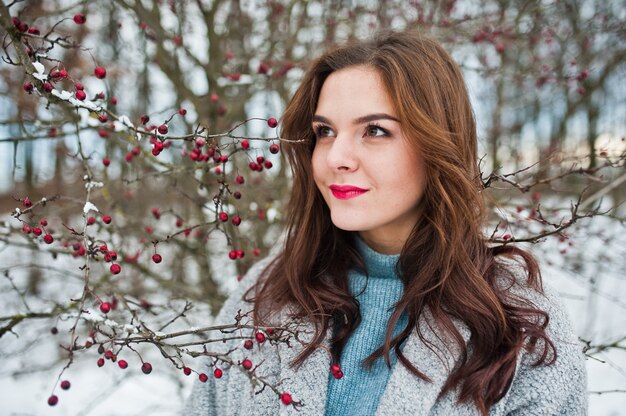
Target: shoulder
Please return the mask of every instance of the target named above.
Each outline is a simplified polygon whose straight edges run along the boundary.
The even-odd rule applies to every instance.
[[[503,262],[506,268],[511,272],[509,276],[504,276],[500,283],[512,298],[523,304],[519,306],[530,306],[546,313],[547,317],[546,333],[554,346],[554,353],[550,349],[548,363],[556,352],[554,363],[547,365],[535,365],[540,353],[544,351],[542,343],[538,343],[538,347],[533,353],[523,349],[519,354],[515,374],[508,392],[499,404],[501,409],[507,409],[503,414],[546,415],[583,415],[587,413],[587,382],[585,364],[582,346],[578,341],[567,313],[558,293],[550,284],[543,282],[538,289],[528,284],[528,274],[522,264],[516,261],[507,259]]]

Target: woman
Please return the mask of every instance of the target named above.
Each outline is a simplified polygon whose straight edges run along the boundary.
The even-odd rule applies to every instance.
[[[222,378],[197,387],[188,405],[188,412],[200,414],[409,415],[521,415],[586,414],[586,379],[583,357],[561,306],[551,292],[543,289],[537,264],[530,254],[510,245],[491,247],[482,232],[484,216],[473,113],[460,69],[439,44],[416,33],[385,33],[368,42],[355,43],[326,53],[312,65],[286,109],[282,124],[282,137],[297,141],[282,144],[293,172],[293,188],[288,210],[285,242],[277,255],[254,267],[225,305],[217,321],[231,323],[239,311],[253,310],[254,324],[264,328],[296,319],[298,342],[262,343],[249,352],[237,340],[224,346],[236,360],[251,359],[256,376],[269,384],[251,384],[248,370],[232,367]]]

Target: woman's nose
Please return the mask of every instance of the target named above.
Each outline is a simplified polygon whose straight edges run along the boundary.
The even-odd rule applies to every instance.
[[[331,146],[329,146],[326,159],[329,166],[332,170],[350,171],[355,170],[358,166],[358,160],[354,142],[351,138],[345,135],[338,135],[333,140]]]

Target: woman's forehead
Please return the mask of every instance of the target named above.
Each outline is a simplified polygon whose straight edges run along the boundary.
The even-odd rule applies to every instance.
[[[345,68],[334,72],[329,75],[322,86],[315,111],[315,115],[329,119],[342,118],[357,119],[373,114],[385,114],[397,119],[395,108],[379,72],[368,66],[361,65]]]

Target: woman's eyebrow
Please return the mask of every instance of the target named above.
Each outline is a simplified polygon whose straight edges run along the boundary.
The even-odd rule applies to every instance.
[[[376,113],[368,115],[357,118],[352,123],[356,125],[360,124],[364,124],[372,121],[384,119],[400,122],[397,118],[385,113]],[[330,120],[324,116],[318,115],[314,115],[312,121],[315,122],[320,122],[330,124],[332,124]]]

